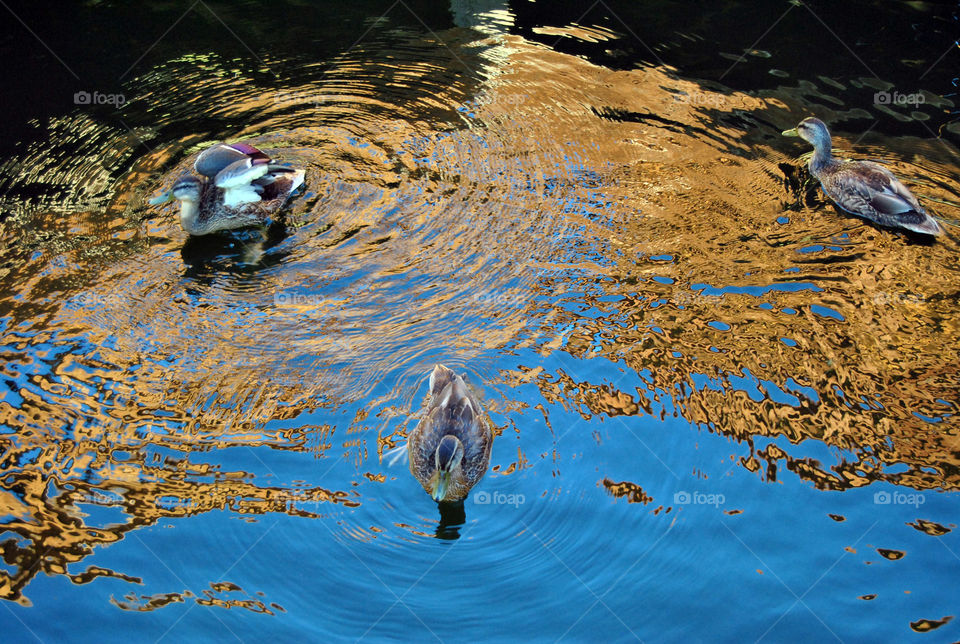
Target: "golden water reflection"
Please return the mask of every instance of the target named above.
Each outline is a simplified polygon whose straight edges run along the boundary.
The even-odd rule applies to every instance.
[[[838,145],[852,144],[842,124],[859,125],[853,112],[825,109],[802,87],[752,95],[711,90],[657,67],[615,72],[505,35],[463,55],[481,74],[466,83],[449,49],[410,35],[398,60],[361,46],[322,78],[277,92],[260,91],[227,61],[183,59],[140,80],[144,94],[129,107],[181,119],[191,116],[181,97],[161,94],[174,76],[183,88],[199,88],[245,127],[233,132],[308,168],[307,191],[290,206],[287,237],[252,263],[239,254],[184,267],[183,238],[170,212],[150,212],[141,201],[189,164],[198,147],[224,133],[198,132],[158,143],[149,154],[95,166],[65,162],[76,144],[129,151],[131,133],[65,116],[24,178],[54,186],[56,195],[24,201],[2,231],[2,278],[12,285],[1,299],[4,392],[0,408],[0,513],[4,518],[0,597],[26,604],[25,588],[37,574],[67,575],[78,585],[106,575],[139,584],[137,571],[67,568],[139,528],[217,510],[319,517],[326,507],[362,504],[355,482],[388,483],[374,458],[411,424],[384,426],[416,409],[416,384],[442,350],[502,377],[509,389],[535,382],[544,402],[499,401],[521,435],[525,413],[549,417],[552,404],[576,410],[583,419],[675,416],[746,444],[740,465],[775,481],[785,470],[824,489],[841,490],[883,480],[917,489],[958,489],[960,442],[955,421],[960,375],[956,238],[925,246],[814,204],[790,187],[790,168],[799,166],[776,136],[814,106],[836,128]],[[884,159],[954,221],[960,196],[952,149],[938,142],[867,138],[856,151]],[[249,471],[223,466],[219,454],[232,448],[297,453],[354,464],[356,471],[297,486],[283,480],[273,487]],[[150,610],[187,599],[266,612],[282,608],[225,586],[203,593],[130,594],[113,602],[127,610]],[[644,505],[654,502],[637,483],[602,481],[611,494]],[[363,409],[333,425],[306,421],[316,409],[337,410],[359,403]],[[123,522],[98,525],[83,511],[84,505],[122,509]],[[836,463],[824,463],[806,455],[809,440],[836,449]],[[435,536],[420,527],[398,523],[411,534]],[[520,449],[509,475],[529,458]],[[441,520],[438,536],[462,518]]]

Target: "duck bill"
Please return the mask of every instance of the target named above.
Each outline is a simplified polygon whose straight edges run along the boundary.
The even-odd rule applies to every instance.
[[[799,135],[797,128],[791,128],[793,129],[786,130],[782,132],[783,137],[784,136],[791,137],[798,137]]]
[[[431,494],[432,498],[436,501],[439,502],[443,501],[446,495],[449,485],[450,476],[449,472],[439,472],[438,477]]]
[[[173,191],[171,190],[149,200],[147,201],[151,205],[161,205],[173,200]]]

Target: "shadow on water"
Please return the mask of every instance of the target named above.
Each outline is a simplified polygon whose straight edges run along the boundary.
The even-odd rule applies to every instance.
[[[460,531],[466,522],[466,514],[464,501],[459,501],[454,503],[441,502],[437,503],[440,516],[439,524],[436,529],[435,536],[439,539],[450,541],[460,539]]]
[[[289,253],[271,252],[283,243],[291,233],[283,223],[274,223],[266,228],[247,231],[234,231],[189,238],[185,241],[181,250],[181,256],[187,269],[185,276],[189,278],[197,278],[203,274],[226,270],[234,270],[238,266],[247,266],[257,270],[283,264]]]

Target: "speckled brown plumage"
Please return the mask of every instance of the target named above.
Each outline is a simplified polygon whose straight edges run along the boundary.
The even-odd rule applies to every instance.
[[[263,224],[271,215],[283,206],[293,189],[294,173],[290,172],[290,176],[280,176],[264,188],[261,201],[228,208],[223,202],[224,190],[218,188],[210,181],[205,182],[202,189],[199,211],[192,221],[182,223],[186,232],[192,235],[203,235],[218,231],[233,230]]]
[[[432,374],[424,417],[409,436],[407,446],[411,472],[432,497],[438,475],[436,463],[437,449],[445,435],[454,435],[463,446],[462,464],[451,471],[450,482],[442,501],[450,502],[462,500],[484,475],[488,467],[493,441],[492,425],[477,399],[462,377],[442,365],[437,365]]]

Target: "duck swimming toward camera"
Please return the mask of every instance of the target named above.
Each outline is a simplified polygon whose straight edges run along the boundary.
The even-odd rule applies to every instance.
[[[193,166],[205,179],[186,174],[177,180],[170,191],[150,201],[154,206],[175,199],[181,201],[180,224],[189,235],[199,235],[260,225],[274,212],[280,209],[294,190],[303,183],[304,171],[274,163],[270,157],[253,146],[242,143],[229,144],[219,143],[201,152]]]
[[[407,439],[407,447],[411,472],[436,502],[454,502],[463,500],[472,488],[484,475],[489,465],[493,436],[490,422],[476,397],[469,389],[463,378],[444,366],[437,364],[431,375],[425,416]]]
[[[819,180],[826,195],[845,211],[884,226],[901,228],[928,235],[939,235],[943,232],[938,222],[925,211],[914,196],[889,170],[875,163],[867,161],[843,161],[833,158],[831,148],[831,137],[826,125],[817,118],[806,118],[800,122],[796,128],[782,132],[783,136],[799,136],[814,146],[814,152],[809,162],[810,173]]]

